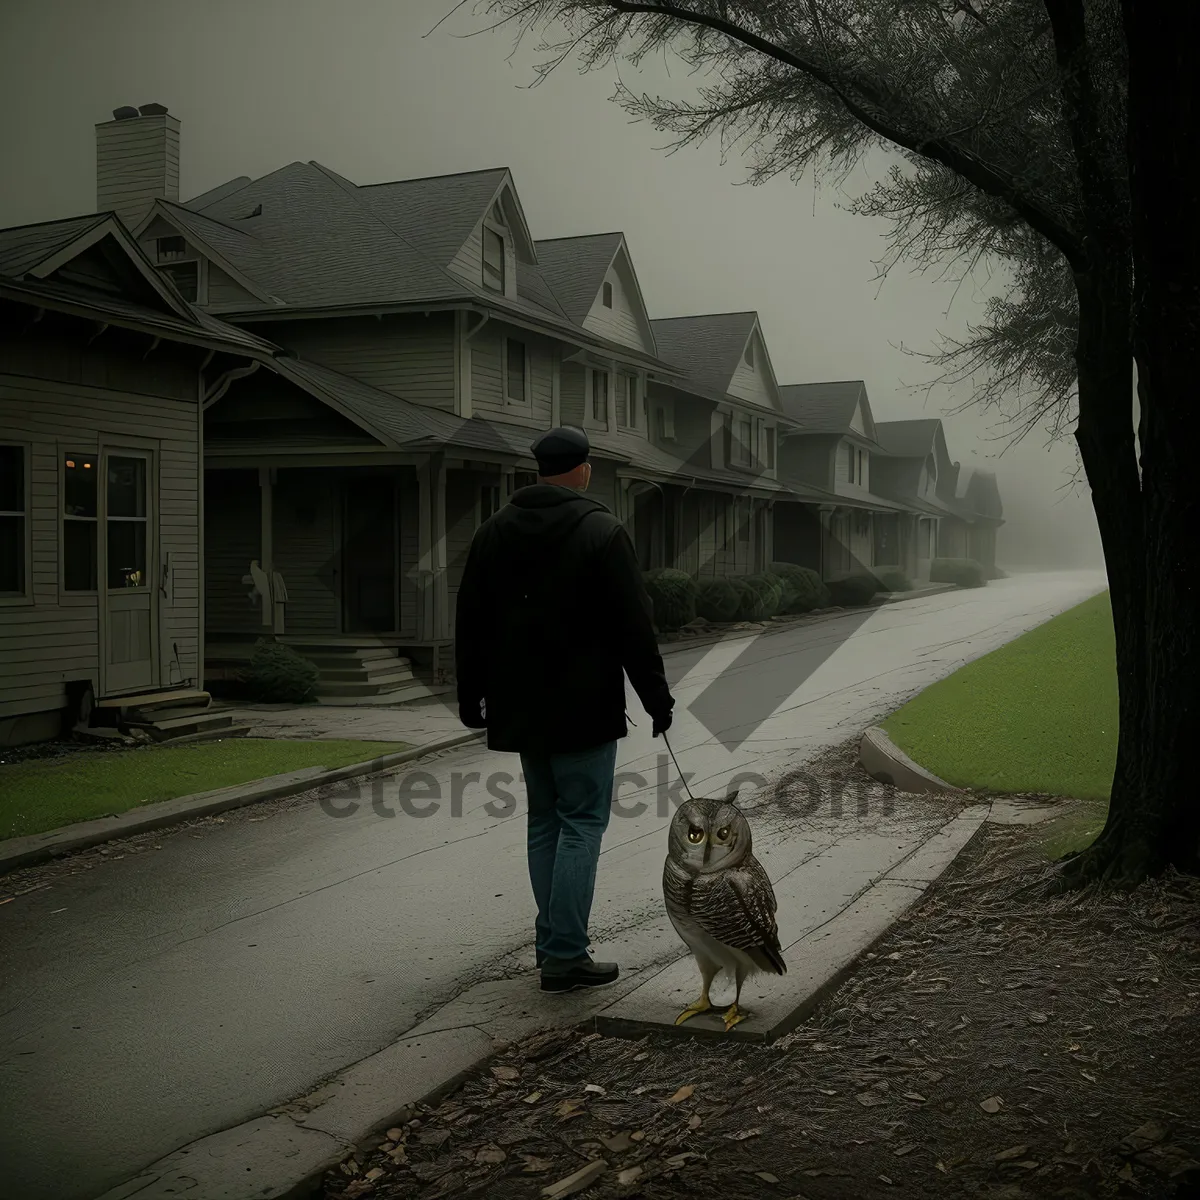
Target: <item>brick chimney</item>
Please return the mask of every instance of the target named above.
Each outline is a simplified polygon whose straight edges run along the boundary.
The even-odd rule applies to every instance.
[[[97,176],[97,211],[114,211],[131,231],[136,228],[156,198],[178,201],[180,123],[160,104],[146,104],[137,109],[127,105],[113,111],[113,120],[96,125]]]

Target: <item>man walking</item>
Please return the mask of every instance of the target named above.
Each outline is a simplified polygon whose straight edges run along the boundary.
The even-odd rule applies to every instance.
[[[624,670],[650,717],[655,738],[670,728],[673,703],[652,624],[652,610],[631,540],[619,521],[602,503],[583,496],[591,477],[589,441],[581,429],[565,426],[542,435],[531,448],[538,465],[538,482],[522,489],[478,530],[470,548],[457,598],[455,653],[460,718],[468,728],[486,728],[489,749],[520,753],[528,798],[528,868],[537,909],[536,948],[542,990],[558,992],[616,982],[618,965],[593,962],[588,953],[588,924],[602,837],[609,821],[618,740],[626,735]]]

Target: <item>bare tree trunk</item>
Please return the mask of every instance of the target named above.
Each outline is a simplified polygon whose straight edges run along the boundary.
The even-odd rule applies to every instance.
[[[1091,486],[1108,568],[1116,639],[1120,723],[1118,754],[1106,827],[1093,845],[1067,865],[1063,881],[1071,886],[1100,880],[1130,887],[1170,865],[1194,871],[1200,863],[1200,811],[1186,758],[1200,743],[1196,689],[1200,674],[1196,629],[1200,608],[1194,444],[1194,394],[1200,374],[1200,250],[1188,188],[1178,186],[1181,174],[1195,168],[1197,110],[1190,49],[1200,30],[1193,5],[1182,21],[1162,22],[1132,0],[1125,0],[1124,11],[1130,63],[1128,148],[1131,177],[1133,295],[1126,280],[1077,277],[1080,299],[1079,391],[1081,417],[1076,435]],[[1142,413],[1139,434],[1142,470],[1139,483],[1134,456],[1130,354],[1137,360]],[[1116,321],[1123,304],[1130,315],[1127,334],[1118,334]]]

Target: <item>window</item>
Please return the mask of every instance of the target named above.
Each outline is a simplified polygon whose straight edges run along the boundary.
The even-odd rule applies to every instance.
[[[754,367],[754,352],[753,341],[747,343],[744,352],[743,359],[746,365],[752,368]]]
[[[867,460],[865,451],[859,450],[857,453],[857,481],[860,486],[866,486],[866,471],[865,471]]]
[[[106,487],[106,521],[107,587],[111,590],[147,587],[147,459],[139,457],[112,456],[108,461]]]
[[[613,287],[611,282],[605,281],[602,286],[602,303],[604,307],[611,309],[613,306]]]
[[[518,490],[522,488],[536,484],[537,480],[536,473],[530,472],[516,471],[514,474],[514,490]]]
[[[608,422],[608,398],[609,376],[606,371],[592,370],[592,398],[591,415],[593,420],[606,426]]]
[[[192,302],[197,302],[199,294],[199,263],[195,261],[179,263],[160,268],[163,274],[173,283],[185,300]]]
[[[23,598],[28,594],[29,514],[29,477],[26,447],[19,445],[0,445],[0,596],[10,598]]]
[[[727,466],[733,464],[732,417],[727,415],[723,418],[722,441],[722,465]]]
[[[480,487],[479,500],[479,525],[486,521],[499,510],[500,506],[500,485],[484,485]]]
[[[769,427],[765,430],[765,446],[766,468],[769,470],[774,470],[776,465],[775,458],[775,441],[776,433],[775,428]]]
[[[617,423],[621,428],[634,429],[638,428],[638,408],[639,404],[638,387],[638,380],[636,376],[621,375],[619,379],[616,393]]]
[[[503,235],[485,225],[483,233],[483,283],[484,287],[502,294],[506,292],[505,279],[505,247]]]
[[[505,348],[505,399],[511,403],[524,404],[528,401],[526,347],[524,343],[513,339],[506,339]]]
[[[747,543],[750,541],[751,529],[751,523],[753,512],[751,502],[745,502],[741,507],[738,532],[740,541]]]
[[[491,219],[501,226],[508,224],[505,219],[501,203],[498,199],[491,208]]]
[[[851,445],[847,444],[848,472],[848,479],[850,483],[856,482],[856,476],[855,472],[856,464],[856,449]]]
[[[63,589],[72,592],[93,592],[97,590],[98,568],[97,552],[98,538],[98,462],[96,454],[68,452],[63,461],[63,532],[62,538]]]
[[[752,447],[753,425],[751,417],[738,417],[738,462],[744,466],[751,466],[753,461]]]
[[[187,250],[185,239],[180,236],[169,236],[156,239],[156,245],[157,261],[164,262],[181,259],[186,256]]]
[[[926,462],[927,469],[931,482],[936,483],[937,477],[937,466],[936,461],[933,455],[929,455]]]

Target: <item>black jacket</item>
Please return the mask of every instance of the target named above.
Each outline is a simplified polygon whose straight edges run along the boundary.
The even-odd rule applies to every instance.
[[[620,523],[603,504],[567,488],[539,483],[522,489],[478,530],[472,543],[458,591],[455,642],[459,713],[466,726],[487,729],[489,749],[550,755],[585,749],[626,736],[624,670],[650,716],[667,716],[673,706],[652,622],[652,610],[631,540]]]

